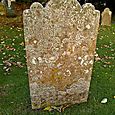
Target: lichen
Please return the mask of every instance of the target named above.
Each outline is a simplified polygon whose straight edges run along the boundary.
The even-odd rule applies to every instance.
[[[82,6],[75,0],[50,0],[45,8],[40,4],[36,2],[31,5],[30,9],[24,11],[23,15],[24,25],[24,32],[26,49],[27,61],[29,80],[31,100],[33,109],[51,106],[55,105],[72,104],[79,103],[87,101],[88,92],[90,84],[92,68],[93,66],[94,53],[96,46],[96,40],[99,24],[99,18],[100,16],[99,11],[96,11],[93,5],[89,4],[89,3]]]

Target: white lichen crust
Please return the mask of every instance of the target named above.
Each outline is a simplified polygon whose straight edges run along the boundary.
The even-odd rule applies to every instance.
[[[88,93],[90,84],[92,69],[93,65],[94,53],[96,46],[96,40],[98,31],[100,14],[99,11],[95,10],[94,6],[90,4],[86,4],[81,7],[79,3],[75,0],[50,0],[45,8],[39,3],[36,2],[31,5],[30,9],[25,10],[23,14],[24,28],[25,41],[26,49],[27,61],[29,80],[31,100],[33,109],[46,107],[50,105],[56,106],[58,105],[79,103],[87,101]]]

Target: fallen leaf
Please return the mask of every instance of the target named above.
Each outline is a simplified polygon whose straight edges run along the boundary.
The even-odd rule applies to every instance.
[[[103,62],[108,65],[112,63],[110,62]]]
[[[22,42],[21,41],[20,46],[24,46],[24,42]]]
[[[9,66],[9,68],[12,64],[7,60],[3,61],[3,62],[5,66]]]
[[[43,109],[46,111],[52,111],[52,107],[51,106],[49,106]]]
[[[17,62],[17,66],[19,67],[23,67],[23,66],[21,62]]]
[[[103,98],[101,102],[103,104],[107,103],[108,99],[107,98]]]

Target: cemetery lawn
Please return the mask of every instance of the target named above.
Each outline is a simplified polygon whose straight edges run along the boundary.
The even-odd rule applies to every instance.
[[[0,28],[0,77],[0,115],[115,115],[115,24],[114,24],[110,27],[100,28],[100,29],[97,41],[97,46],[95,59],[92,77],[91,86],[90,88],[88,102],[86,103],[72,105],[71,107],[67,108],[66,108],[64,112],[60,113],[56,110],[51,112],[45,111],[36,110],[32,110],[31,107],[29,92],[28,80],[26,64],[25,53],[24,44],[23,29],[18,27],[14,27],[2,26]],[[108,98],[107,103],[103,104],[100,101],[105,98]]]

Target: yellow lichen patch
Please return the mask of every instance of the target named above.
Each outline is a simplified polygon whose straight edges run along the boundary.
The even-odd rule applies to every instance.
[[[33,109],[36,108],[40,108],[40,105],[36,104],[37,103],[32,103],[32,107]]]
[[[57,68],[53,68],[52,70],[52,74],[54,74],[58,72],[60,70]]]
[[[42,107],[46,107],[45,109],[47,110],[48,108],[47,107],[51,107],[51,103],[49,101],[45,101],[41,103]],[[46,106],[48,106],[46,107]]]
[[[73,81],[71,77],[67,77],[67,78],[63,76],[51,76],[49,77],[45,77],[41,80],[44,84],[53,85],[56,89],[63,90],[68,86],[72,84],[74,81],[74,79]]]
[[[61,76],[51,76],[55,79],[61,79],[63,77]]]
[[[89,54],[94,54],[94,51],[96,47],[96,43],[94,39],[93,41],[90,41],[88,45],[89,49]]]
[[[46,111],[52,111],[52,107],[50,106],[48,106],[43,109]]]

